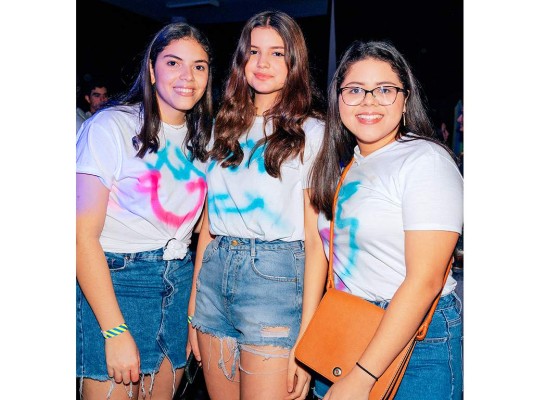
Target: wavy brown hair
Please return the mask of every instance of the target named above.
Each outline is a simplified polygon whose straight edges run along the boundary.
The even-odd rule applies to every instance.
[[[255,118],[254,95],[253,89],[249,86],[245,76],[245,67],[250,57],[251,41],[251,32],[256,27],[268,27],[274,29],[282,38],[285,48],[285,59],[288,69],[288,74],[284,85],[274,105],[264,113],[265,120],[263,130],[270,119],[273,125],[273,133],[258,142],[252,152],[265,143],[265,170],[272,176],[281,179],[280,166],[286,160],[299,156],[302,160],[305,141],[305,134],[302,128],[303,123],[310,115],[322,119],[323,115],[319,110],[321,97],[310,74],[307,48],[303,33],[294,19],[282,11],[265,11],[255,15],[248,20],[241,33],[232,61],[232,66],[226,83],[221,106],[215,121],[215,142],[210,154],[213,159],[222,162],[222,167],[239,166],[243,159],[243,152],[238,142],[239,137],[250,129]]]

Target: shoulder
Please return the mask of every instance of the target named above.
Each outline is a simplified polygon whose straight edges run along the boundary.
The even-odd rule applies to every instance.
[[[322,135],[324,131],[325,126],[325,122],[322,120],[312,117],[308,117],[304,122],[302,127],[307,136],[320,135]]]
[[[141,119],[140,109],[138,105],[122,105],[118,106],[113,106],[102,110],[93,115],[91,119],[92,123],[108,125],[109,124],[139,124]]]
[[[306,140],[306,144],[308,143],[312,145],[313,147],[321,145],[323,139],[325,126],[325,122],[316,118],[310,117],[305,120],[303,125],[303,129],[305,133]]]

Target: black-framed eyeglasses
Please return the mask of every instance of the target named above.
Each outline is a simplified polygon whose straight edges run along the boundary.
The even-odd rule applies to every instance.
[[[356,106],[361,104],[364,100],[367,93],[371,93],[374,98],[378,101],[379,105],[385,106],[392,105],[396,100],[398,92],[402,92],[408,95],[408,90],[394,86],[379,86],[371,90],[367,90],[359,87],[351,86],[348,86],[338,89],[344,103],[349,106]]]

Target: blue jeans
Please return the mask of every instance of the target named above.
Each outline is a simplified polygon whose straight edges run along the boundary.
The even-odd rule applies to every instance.
[[[187,321],[187,311],[192,282],[193,267],[190,252],[181,260],[163,261],[163,249],[134,253],[105,253],[109,268],[116,297],[127,324],[139,350],[142,374],[154,375],[164,358],[168,357],[174,369],[184,367],[186,360],[186,347],[188,330]],[[106,364],[104,344],[105,340],[101,334],[100,327],[80,287],[76,283],[77,322],[76,347],[76,377],[85,377],[101,381],[109,380]]]
[[[422,341],[416,343],[413,353],[398,391],[394,400],[462,400],[463,384],[463,353],[462,349],[463,335],[463,328],[461,315],[462,303],[453,291],[440,299],[428,330],[426,338]],[[329,381],[321,377],[316,377],[314,392],[316,397],[323,398],[331,385]],[[374,303],[383,308],[388,306],[388,302]]]
[[[233,338],[238,345],[271,345],[290,349],[295,344],[301,322],[304,263],[305,255],[303,241],[284,242],[279,240],[268,242],[264,241],[223,236],[217,236],[207,247],[204,253],[202,267],[198,276],[195,314],[192,323],[198,330],[220,338]],[[268,328],[286,327],[279,331]]]

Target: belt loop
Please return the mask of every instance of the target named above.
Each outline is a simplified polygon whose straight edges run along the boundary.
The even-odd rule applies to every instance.
[[[255,238],[251,238],[250,241],[251,258],[255,258],[256,254],[256,247]]]

